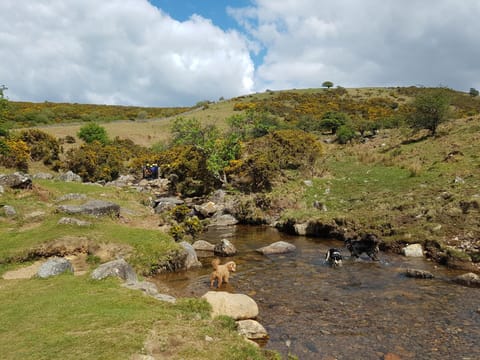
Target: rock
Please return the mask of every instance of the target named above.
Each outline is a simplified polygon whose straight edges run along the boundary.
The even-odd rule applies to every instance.
[[[212,217],[209,226],[216,226],[221,227],[232,226],[238,224],[238,220],[233,216],[229,214],[219,214]]]
[[[30,222],[35,221],[39,221],[43,220],[46,216],[47,214],[43,211],[34,211],[25,215],[25,220],[29,221]]]
[[[314,186],[313,185],[313,181],[311,180],[304,180],[303,182],[305,186],[310,187]]]
[[[163,197],[153,200],[153,208],[155,209],[155,213],[159,213],[173,209],[176,206],[184,204],[184,201],[178,198],[174,197]]]
[[[9,217],[13,217],[17,215],[17,213],[14,207],[9,205],[5,205],[4,204],[3,209],[5,216]]]
[[[5,175],[0,175],[0,185],[10,188],[15,189],[30,189],[32,186],[32,180],[30,176],[31,175],[21,173],[19,172],[14,172],[16,173]]]
[[[40,278],[46,278],[51,276],[55,276],[63,273],[67,271],[71,271],[73,273],[74,270],[70,261],[64,258],[55,257],[51,258],[39,267],[37,274]]]
[[[71,171],[67,171],[67,172],[62,174],[58,176],[58,180],[68,182],[82,182],[82,178],[78,175],[76,174]]]
[[[237,320],[241,320],[255,318],[258,314],[258,306],[254,300],[248,296],[243,294],[233,294],[226,292],[209,291],[202,296],[212,307],[212,317],[223,315],[229,316]]]
[[[82,227],[83,226],[87,227],[92,225],[92,223],[90,222],[77,219],[68,217],[62,217],[57,223],[57,224],[64,225],[74,225]]]
[[[239,334],[249,339],[255,340],[262,339],[268,339],[268,334],[264,327],[260,323],[256,321],[251,319],[241,320],[236,322]]]
[[[41,172],[33,175],[33,179],[35,179],[50,180],[54,178],[54,176],[53,175],[49,173],[45,173]]]
[[[203,240],[197,240],[199,241],[195,241],[192,246],[197,251],[214,251],[215,245]]]
[[[185,241],[180,242],[180,244],[184,249],[186,251],[187,255],[185,259],[185,269],[189,269],[195,267],[201,267],[202,265],[198,259],[195,250],[191,244]]]
[[[120,206],[114,203],[109,202],[101,200],[92,200],[82,205],[62,205],[57,207],[57,211],[62,212],[69,214],[87,214],[97,216],[113,215],[118,217],[120,213]]]
[[[131,186],[135,180],[135,177],[132,175],[121,175],[120,177],[115,180],[108,182],[104,185],[107,186],[122,187]]]
[[[78,193],[68,193],[70,194],[66,194],[57,199],[57,202],[60,202],[74,200],[86,200],[87,198],[88,197],[84,194]]]
[[[208,202],[201,205],[196,205],[194,206],[194,210],[198,213],[204,218],[207,218],[213,216],[219,209],[215,203],[211,201]]]
[[[118,277],[128,282],[138,282],[137,276],[135,272],[131,266],[123,259],[111,261],[101,265],[91,273],[91,278],[95,280],[101,280],[107,277],[111,276]]]
[[[231,256],[235,255],[237,251],[235,247],[230,241],[226,239],[222,239],[220,243],[216,244],[214,248],[214,253],[215,255],[224,257]]]
[[[295,245],[283,241],[279,241],[258,249],[256,251],[266,255],[287,253],[295,251],[296,249]]]
[[[423,257],[423,252],[422,245],[420,244],[412,244],[407,246],[402,249],[402,253],[407,257]]]
[[[433,274],[427,271],[423,270],[416,269],[412,269],[408,268],[410,269],[406,269],[405,274],[408,277],[414,278],[418,278],[429,279],[434,278]]]
[[[146,281],[140,282],[126,282],[121,286],[134,290],[138,290],[142,291],[147,295],[152,297],[158,300],[172,303],[176,303],[176,298],[172,296],[164,294],[160,294],[158,291],[157,286],[153,283]]]
[[[299,224],[294,224],[294,230],[297,235],[302,236],[306,236],[307,234],[308,223],[297,223]]]
[[[469,286],[476,287],[480,287],[480,276],[474,273],[466,273],[453,278],[454,282],[464,285]]]

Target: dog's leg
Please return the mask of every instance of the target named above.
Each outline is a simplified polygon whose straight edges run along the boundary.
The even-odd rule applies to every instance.
[[[220,276],[216,279],[218,279],[217,286],[217,288],[220,288],[222,284],[222,276]]]

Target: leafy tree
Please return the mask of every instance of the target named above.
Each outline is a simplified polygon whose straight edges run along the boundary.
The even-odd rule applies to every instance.
[[[171,126],[172,142],[173,145],[193,145],[202,147],[204,143],[204,130],[200,121],[195,118],[191,118],[177,117],[173,122]]]
[[[83,140],[88,144],[96,141],[104,145],[106,145],[109,141],[107,132],[105,128],[96,123],[92,122],[82,126],[77,134],[78,137]]]
[[[320,127],[325,130],[330,130],[332,134],[336,133],[338,128],[343,125],[347,123],[349,119],[348,115],[344,113],[335,111],[327,111],[323,116],[320,122]]]
[[[334,86],[333,82],[329,81],[325,81],[322,83],[322,87],[327,87],[325,88],[329,89]]]
[[[413,111],[409,120],[411,127],[415,129],[426,129],[430,131],[432,136],[434,136],[439,125],[448,120],[449,115],[449,110],[451,98],[447,90],[442,88],[437,88],[435,89],[428,89],[416,96],[413,103]]]
[[[470,88],[469,94],[471,95],[469,96],[476,97],[479,95],[479,91],[478,90],[474,88]]]

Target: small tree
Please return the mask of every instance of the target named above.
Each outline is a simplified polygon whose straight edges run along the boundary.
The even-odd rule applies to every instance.
[[[78,137],[84,141],[89,144],[95,141],[97,141],[104,145],[106,145],[109,141],[106,129],[96,123],[88,123],[80,128],[79,132],[77,134]]]
[[[338,128],[343,125],[347,123],[349,119],[347,114],[341,112],[333,111],[327,111],[323,116],[319,124],[322,129],[326,130],[330,130],[332,134],[336,133]]]
[[[322,83],[322,87],[327,87],[325,88],[329,89],[334,86],[333,82],[329,81],[325,81]]]
[[[449,116],[450,96],[445,89],[441,88],[430,89],[419,94],[415,99],[413,105],[413,112],[409,120],[411,127],[415,129],[426,129],[430,131],[432,136],[434,136],[439,125],[447,120]]]
[[[470,88],[469,94],[471,95],[469,96],[475,97],[479,95],[479,91],[478,90],[474,88]]]

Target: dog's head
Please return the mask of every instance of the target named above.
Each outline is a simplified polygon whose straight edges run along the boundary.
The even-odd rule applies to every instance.
[[[326,254],[326,261],[334,267],[341,266],[343,258],[339,250],[334,248],[330,249],[329,249]]]
[[[236,263],[232,261],[229,262],[225,264],[228,270],[228,271],[233,272],[237,271],[236,270]]]

